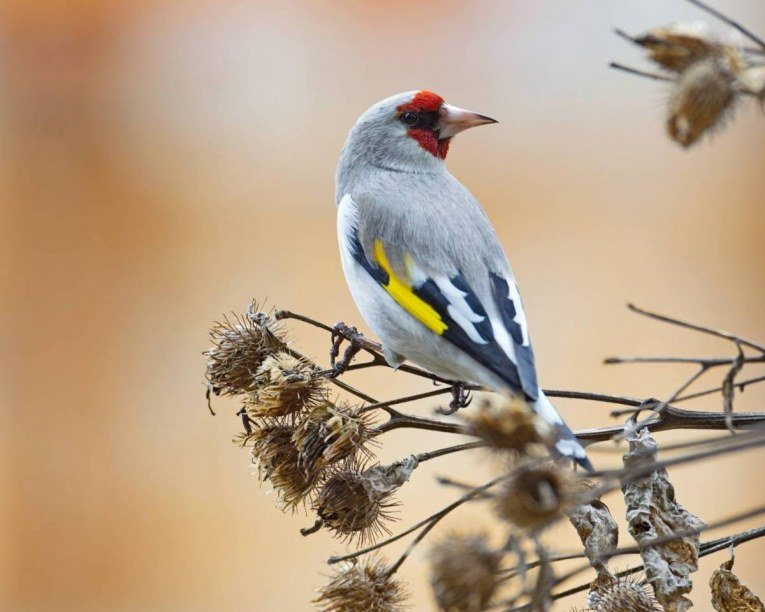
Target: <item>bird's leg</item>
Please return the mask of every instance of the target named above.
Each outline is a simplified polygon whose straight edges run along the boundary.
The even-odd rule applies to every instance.
[[[330,363],[333,370],[331,377],[337,377],[345,371],[357,353],[363,349],[373,352],[381,350],[381,345],[364,337],[355,327],[347,325],[341,322],[332,327],[332,346],[330,350]],[[342,358],[338,361],[337,360],[343,340],[347,340],[349,344],[344,353]]]
[[[469,391],[466,391],[465,387],[465,383],[458,382],[453,384],[451,389],[452,399],[447,409],[442,408],[438,408],[437,412],[444,415],[451,415],[461,408],[465,408],[471,404],[472,398]]]

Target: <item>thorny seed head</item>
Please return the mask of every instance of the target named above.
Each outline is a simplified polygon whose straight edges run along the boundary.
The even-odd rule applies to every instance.
[[[558,519],[578,501],[578,477],[572,472],[553,464],[541,467],[525,467],[509,479],[496,498],[496,512],[503,518],[519,529],[532,533],[536,533]]]
[[[351,540],[357,538],[362,542],[376,539],[384,533],[390,533],[384,523],[393,519],[389,510],[397,504],[392,499],[392,495],[408,478],[417,465],[416,459],[411,458],[386,466],[374,466],[366,470],[346,469],[331,476],[322,487],[313,502],[313,509],[321,520],[323,525],[339,537]]]
[[[385,563],[373,554],[361,561],[343,563],[335,571],[326,585],[319,589],[313,603],[320,612],[398,612],[406,608],[405,601],[407,595],[404,586],[390,574]]]
[[[261,480],[270,480],[279,497],[283,510],[294,510],[305,498],[315,484],[317,477],[308,477],[300,467],[298,463],[298,452],[292,440],[294,430],[290,426],[278,424],[267,424],[256,428],[246,437],[246,443],[252,445],[251,453],[253,463],[256,467]]]
[[[618,577],[614,576],[607,571],[601,571],[591,586],[588,598],[588,604],[593,612],[648,612],[661,611],[662,607],[657,603],[652,590],[641,575]]]
[[[257,370],[254,388],[249,394],[246,404],[248,413],[254,417],[276,417],[294,414],[311,408],[324,398],[326,380],[318,374],[318,369],[309,361],[295,357],[287,352],[280,351],[267,356]]]
[[[257,304],[253,302],[246,316],[234,316],[233,321],[226,319],[214,325],[210,332],[210,337],[214,346],[203,354],[207,357],[206,377],[210,390],[217,395],[236,395],[245,394],[253,390],[256,384],[255,378],[258,368],[267,356],[284,347],[284,332],[267,313],[256,312]]]
[[[454,534],[444,539],[432,548],[430,553],[431,567],[431,583],[438,606],[446,612],[455,612],[460,611],[477,612],[486,608],[498,584],[496,575],[502,555],[490,548],[485,535],[462,535]]]
[[[504,451],[511,451],[521,454],[525,454],[530,450],[529,446],[537,444],[550,444],[554,438],[553,428],[521,401],[508,399],[498,402],[484,401],[472,415],[465,417],[467,421],[467,430],[470,434],[480,438],[487,443],[489,448]]]
[[[635,42],[647,49],[649,58],[665,69],[678,73],[682,72],[695,62],[711,56],[719,56],[723,54],[724,46],[712,38],[705,24],[698,22],[694,23],[682,23],[656,28],[641,36],[636,38]]]
[[[316,470],[320,470],[343,459],[352,458],[360,452],[368,457],[369,453],[364,446],[370,439],[369,425],[371,418],[370,412],[362,413],[347,406],[333,404],[326,401],[313,408],[299,425],[293,435],[293,440],[299,452],[299,464],[303,470],[310,474]]]
[[[716,58],[709,58],[693,64],[681,74],[676,83],[669,104],[669,117],[667,121],[667,130],[670,138],[687,148],[694,143],[706,132],[719,125],[732,108],[736,96],[734,75],[725,64]]]

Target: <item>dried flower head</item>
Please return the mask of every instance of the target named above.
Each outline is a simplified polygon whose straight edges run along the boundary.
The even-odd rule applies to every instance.
[[[715,610],[722,612],[757,612],[765,610],[763,603],[747,586],[743,584],[733,572],[734,557],[722,563],[718,569],[713,572],[709,582],[712,594],[712,604]]]
[[[670,137],[684,147],[692,145],[706,132],[719,125],[733,107],[736,94],[735,87],[735,76],[718,58],[709,58],[693,64],[681,74],[677,81],[669,103],[669,117],[667,123],[667,130]]]
[[[396,612],[405,609],[406,592],[402,584],[393,578],[384,562],[375,556],[370,556],[361,561],[342,563],[334,573],[327,584],[319,590],[313,602],[318,610],[325,612]]]
[[[724,46],[712,38],[705,23],[698,22],[693,23],[680,23],[653,29],[647,33],[634,39],[634,42],[642,46],[648,50],[649,58],[667,70],[680,73],[697,61],[712,56],[720,56],[723,52]]]
[[[480,438],[487,443],[489,448],[505,451],[512,451],[521,454],[528,453],[530,445],[541,444],[549,445],[554,439],[554,430],[550,425],[530,409],[526,403],[516,399],[512,400],[508,398],[500,402],[484,401],[474,413],[466,417],[468,433]]]
[[[496,499],[496,510],[499,515],[517,528],[533,533],[542,529],[563,516],[578,500],[578,478],[572,471],[564,469],[554,464],[540,467],[523,467],[506,482]]]
[[[326,400],[312,409],[298,427],[293,435],[293,440],[299,452],[299,464],[306,472],[310,473],[347,458],[352,458],[359,452],[368,456],[365,445],[370,439],[369,425],[371,417],[369,412],[363,413],[346,406],[333,404]]]
[[[207,357],[206,377],[210,390],[217,395],[236,395],[245,394],[253,390],[256,385],[255,377],[259,367],[267,356],[284,347],[284,332],[267,313],[256,312],[257,305],[253,302],[247,315],[242,317],[235,316],[233,321],[226,319],[214,325],[210,332],[210,337],[214,346],[203,354]]]
[[[248,413],[255,417],[274,417],[291,415],[314,406],[325,397],[325,379],[319,375],[317,368],[308,360],[298,358],[284,351],[280,351],[267,356],[257,370],[254,389],[250,392],[246,405]]]
[[[277,424],[267,424],[256,428],[247,436],[247,442],[253,446],[251,452],[253,462],[261,479],[270,481],[277,492],[282,505],[286,509],[295,509],[299,503],[303,501],[316,482],[315,478],[308,477],[300,467],[298,461],[298,452],[292,439],[294,428],[285,425]]]
[[[445,611],[458,611],[477,612],[486,608],[497,586],[497,572],[501,558],[501,554],[490,548],[485,535],[460,535],[454,534],[444,539],[430,551],[431,569],[431,583],[438,606]]]
[[[411,457],[387,466],[375,466],[363,471],[349,469],[338,472],[329,478],[317,494],[312,506],[324,526],[338,536],[350,540],[357,538],[362,542],[375,539],[384,533],[390,533],[385,524],[393,518],[389,510],[397,504],[392,499],[392,495],[408,478],[417,465],[415,457]]]
[[[597,579],[592,583],[588,599],[588,604],[593,612],[657,612],[663,610],[655,598],[653,592],[642,575],[615,577],[607,571],[599,572]]]

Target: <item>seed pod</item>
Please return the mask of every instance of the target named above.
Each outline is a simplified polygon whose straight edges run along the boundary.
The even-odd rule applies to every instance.
[[[689,147],[699,139],[703,134],[719,125],[732,109],[735,98],[734,75],[715,57],[694,63],[681,74],[676,84],[669,103],[669,117],[667,123],[667,130],[670,137],[684,147]]]
[[[663,610],[656,600],[650,587],[641,575],[633,576],[615,577],[607,571],[599,572],[597,579],[592,584],[588,599],[588,604],[593,612],[659,612]]]
[[[496,575],[502,555],[490,548],[484,535],[451,535],[432,548],[430,553],[431,567],[431,583],[438,606],[446,612],[458,611],[475,612],[486,609],[498,584]]]
[[[529,452],[532,445],[540,444],[549,445],[554,441],[554,431],[551,425],[546,422],[529,408],[527,404],[518,400],[514,401],[508,399],[498,402],[484,401],[473,414],[464,418],[467,422],[466,432],[480,438],[487,443],[489,448],[501,451],[510,451],[520,454],[525,454]]]
[[[370,456],[364,445],[370,440],[369,423],[371,418],[369,413],[362,413],[346,406],[336,405],[326,401],[311,410],[307,416],[299,425],[293,435],[293,440],[299,452],[299,464],[306,473],[312,473],[347,458],[353,458],[358,452]]]
[[[349,540],[356,538],[361,541],[374,540],[384,533],[390,533],[384,523],[393,519],[389,509],[397,505],[392,499],[392,495],[408,478],[417,465],[416,459],[411,457],[387,466],[375,466],[363,471],[348,469],[339,472],[330,477],[322,487],[314,500],[312,507],[317,514],[322,524],[339,537]]]
[[[267,313],[255,312],[257,305],[253,302],[247,315],[242,317],[235,316],[232,322],[226,319],[214,325],[210,332],[210,337],[214,346],[203,354],[207,357],[207,368],[206,377],[209,388],[215,395],[239,395],[248,393],[256,387],[255,377],[259,367],[267,356],[284,347],[284,332]]]
[[[294,414],[301,411],[310,409],[325,397],[325,379],[319,375],[314,365],[306,360],[297,358],[286,352],[281,351],[267,356],[258,369],[255,381],[255,387],[250,393],[246,405],[248,413],[254,417],[276,417]]]
[[[319,589],[313,602],[319,612],[399,612],[405,608],[406,591],[402,584],[391,575],[385,563],[377,557],[371,555],[358,562],[347,562],[340,565],[331,576],[328,584]]]
[[[285,425],[274,424],[255,428],[248,436],[247,442],[252,445],[251,456],[261,480],[270,480],[279,497],[281,504],[284,509],[294,510],[305,498],[316,482],[315,478],[309,478],[299,466],[298,459],[298,452],[292,440],[293,428]]]
[[[506,482],[496,499],[496,510],[499,516],[521,530],[534,534],[562,517],[575,503],[578,490],[578,478],[570,471],[552,464],[544,467],[525,467]]]
[[[720,56],[723,52],[723,45],[712,39],[705,24],[699,23],[680,23],[654,29],[643,35],[633,39],[635,43],[647,49],[649,58],[664,68],[674,72],[682,72],[695,62],[711,56]]]

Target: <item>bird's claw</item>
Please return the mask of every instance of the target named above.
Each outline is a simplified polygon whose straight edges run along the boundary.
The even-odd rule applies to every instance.
[[[342,322],[333,325],[331,337],[332,345],[330,351],[330,363],[332,370],[329,378],[335,378],[342,374],[348,367],[357,353],[363,348],[367,347],[368,342],[356,327],[349,326]],[[337,361],[340,351],[340,346],[345,339],[350,343],[345,350],[341,359]]]
[[[444,415],[451,415],[458,411],[459,409],[468,407],[472,402],[473,398],[470,391],[466,390],[464,383],[456,383],[451,387],[452,399],[449,404],[448,408],[438,408],[437,413]]]

